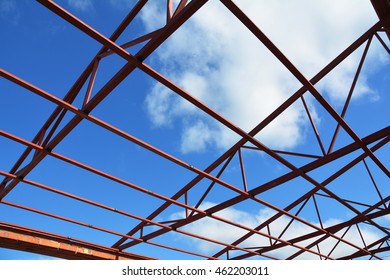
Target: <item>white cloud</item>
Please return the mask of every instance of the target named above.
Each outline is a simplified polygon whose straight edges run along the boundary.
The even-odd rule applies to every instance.
[[[173,93],[159,84],[156,84],[152,90],[146,98],[147,109],[152,119],[153,123],[159,126],[166,125],[170,123],[174,115],[170,109],[173,105],[174,99]]]
[[[247,231],[210,218],[204,218],[182,228],[183,230],[223,242],[230,243],[247,233]],[[267,209],[262,209],[256,213],[239,210],[232,207],[216,213],[215,215],[242,225],[247,227],[254,228],[271,217],[276,214],[273,210]],[[287,231],[283,234],[282,239],[287,240],[315,231],[313,228],[299,222],[293,222]],[[219,245],[198,239],[190,238],[192,244],[203,253],[208,254],[212,254],[223,248]],[[270,240],[266,237],[258,235],[254,235],[239,245],[241,247],[254,247],[269,246]],[[290,217],[282,216],[270,224],[270,231],[272,236],[279,236],[290,221]],[[336,258],[354,253],[358,250],[342,241],[332,253],[331,257]],[[344,239],[359,246],[364,247],[363,243],[356,227],[352,227],[344,237]],[[381,237],[377,233],[364,226],[360,226],[361,233],[364,238],[368,245]],[[299,250],[291,246],[286,246],[275,251],[271,254],[279,258],[286,258]],[[329,238],[319,244],[321,253],[326,255],[331,251],[338,240],[333,238]],[[329,219],[323,222],[324,228],[340,223],[340,219]],[[317,255],[310,253],[304,253],[297,258],[302,259],[319,259]],[[201,205],[200,209],[207,209],[216,205],[210,202],[206,202]],[[173,214],[171,218],[176,219],[185,218],[183,212]],[[296,245],[306,246],[317,239],[318,237]],[[345,230],[335,234],[341,238]],[[312,222],[315,226],[320,227],[319,222]],[[312,247],[311,250],[316,251],[316,247]],[[239,255],[246,252],[238,252]],[[262,232],[267,233],[264,228]],[[182,236],[177,238],[187,238]]]
[[[87,11],[92,9],[93,8],[93,4],[91,0],[68,0],[68,4],[72,7],[78,10],[83,11]]]
[[[213,137],[212,132],[207,125],[203,121],[199,121],[192,126],[186,128],[182,135],[182,140],[181,149],[183,153],[186,153],[198,151],[202,151],[206,150],[206,146]]]
[[[152,62],[156,68],[187,91],[243,129],[249,131],[289,97],[300,85],[296,80],[219,1],[210,1],[160,47]],[[376,21],[375,15],[368,1],[320,1],[235,1],[252,19],[280,48],[309,79]],[[171,123],[175,119],[193,120],[185,122],[181,139],[190,143],[182,143],[182,147],[192,147],[195,152],[198,144],[201,151],[208,144],[225,149],[237,139],[236,135],[207,119],[190,105],[174,94],[170,94],[161,86],[155,85],[145,101],[153,123],[159,126]],[[273,148],[291,148],[304,142],[308,121],[302,106],[297,105],[284,113],[259,134],[259,139]],[[328,95],[333,101],[338,102],[346,97],[358,59],[358,53],[338,68],[317,87]],[[150,2],[142,12],[142,19],[147,29],[150,31],[165,25],[164,6],[157,6],[157,2]],[[192,131],[201,119],[203,132],[208,129],[204,141],[192,140],[188,137],[188,131]],[[368,87],[364,74],[355,93],[357,97],[374,96],[375,92]],[[314,114],[316,109],[311,108]]]

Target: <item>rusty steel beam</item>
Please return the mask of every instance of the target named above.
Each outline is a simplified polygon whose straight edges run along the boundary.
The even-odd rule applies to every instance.
[[[74,260],[152,260],[153,258],[116,250],[112,248],[79,240],[64,236],[54,234],[50,234],[39,230],[23,227],[2,222],[0,222],[0,241],[1,247],[44,255],[60,258]]]

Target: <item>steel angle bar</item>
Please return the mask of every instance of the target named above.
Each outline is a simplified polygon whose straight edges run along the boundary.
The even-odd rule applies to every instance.
[[[323,181],[321,185],[325,186],[334,180],[339,176],[344,173],[366,157],[367,156],[364,152],[363,154],[356,158],[348,164],[332,175],[327,179]],[[298,199],[283,209],[286,211],[289,211],[319,191],[320,189],[324,191],[326,189],[318,187],[315,188],[303,195]],[[273,216],[266,221],[254,229],[260,230],[270,223],[274,221],[283,215],[281,212],[279,212]],[[353,211],[360,217],[367,220],[379,229],[383,231],[385,234],[389,234],[388,231],[381,227],[366,216],[358,211]],[[378,149],[390,141],[390,137],[389,136],[379,142],[372,148],[374,151]],[[234,242],[235,245],[239,244],[247,239],[251,237],[251,233],[248,233],[243,236]],[[219,252],[220,253],[213,255],[217,257],[225,252],[228,248],[223,249]],[[350,245],[352,245],[350,242],[342,240]],[[320,230],[321,232],[326,233],[324,230]],[[335,198],[331,194],[330,197]],[[343,205],[347,204],[345,201]]]
[[[320,81],[324,77],[341,62],[345,59],[364,43],[367,40],[381,27],[381,23],[379,22],[375,24],[355,41],[327,65],[316,75],[309,81],[314,84]],[[248,135],[254,136],[275,119],[306,92],[306,88],[302,87],[289,98],[267,117],[252,130]],[[208,167],[204,171],[210,173],[221,164],[225,161],[240,147],[249,141],[244,137],[234,145]],[[199,182],[202,178],[200,175],[188,183],[185,187],[172,197],[176,199],[182,195],[186,191]],[[148,218],[153,218],[159,215],[169,204],[165,204],[152,213]],[[340,155],[337,153],[332,153],[325,161],[337,158]],[[311,168],[315,169],[321,165],[317,160],[318,165],[313,164]],[[381,132],[390,133],[390,127],[388,127],[386,131]],[[140,224],[131,231],[138,230]],[[121,241],[113,245],[118,247]],[[293,172],[289,175],[297,173]],[[309,170],[305,170],[306,173]]]
[[[293,64],[277,47],[250,19],[247,15],[242,12],[239,7],[234,4],[231,0],[221,0],[222,3],[245,25],[259,40],[296,78],[316,99],[323,107],[342,127],[350,136],[369,156],[388,177],[390,177],[390,171],[384,165],[363,142],[359,137],[340,116],[328,102],[324,98],[313,85]],[[390,22],[390,18],[389,18],[381,24],[384,24]]]
[[[272,151],[257,140],[249,135],[240,128],[236,126],[207,106],[198,100],[196,99],[150,67],[138,60],[128,52],[81,21],[57,5],[50,1],[37,0],[57,14],[102,44],[105,45],[113,50],[119,55],[129,62],[184,98],[212,117],[226,126],[241,136],[246,138],[255,145],[287,167],[299,173],[299,175],[314,185],[320,187],[320,184],[289,162]],[[281,56],[288,64],[290,71],[297,71],[295,74],[300,81],[309,88],[312,93],[319,95],[318,97],[322,98],[322,97],[304,76],[296,69],[293,66],[276,47],[258,30],[261,38],[266,38],[266,42],[264,44],[268,47],[276,48],[276,52],[280,52]],[[354,134],[345,123],[345,126],[343,126],[360,145],[378,165],[380,167],[384,167],[384,171],[388,173],[387,169],[381,164],[372,153],[364,144],[361,139]],[[339,202],[357,214],[360,213],[350,205],[338,198],[337,198],[335,194],[332,194]],[[325,100],[320,100],[325,102],[324,106],[328,105]],[[323,191],[329,192],[327,189],[323,188]],[[238,12],[236,8],[232,12]],[[334,111],[330,111],[331,115]]]
[[[71,88],[63,99],[65,101],[69,103],[73,102],[77,96],[93,70],[94,65],[99,55],[107,50],[104,45],[95,57],[86,68]],[[125,18],[114,32],[110,38],[110,39],[114,41],[118,39],[118,38],[139,12],[144,5],[146,4],[147,0],[140,0],[134,7]],[[41,129],[39,131],[33,140],[34,144],[38,139],[53,123],[59,116],[62,112],[62,108],[57,107]],[[12,168],[10,173],[15,173],[19,168],[26,158],[27,158],[31,151],[27,148]],[[4,188],[7,182],[8,181],[3,181],[1,184]],[[33,166],[31,170],[25,169],[26,175],[33,169]],[[12,184],[11,189],[15,187],[15,183]],[[50,140],[50,137],[46,137],[46,141]]]
[[[389,136],[383,139],[383,137],[390,134],[390,127],[389,127],[381,131],[383,133],[377,133],[370,135],[363,139],[366,143],[373,142],[377,141],[378,139],[382,139],[382,141],[372,148],[375,150],[386,144],[390,140]],[[247,199],[247,197],[238,195],[238,196],[217,205],[207,210],[210,213],[215,213],[222,210],[234,205]],[[294,171],[289,173],[279,178],[270,182],[275,182],[270,186],[268,182],[262,186],[260,186],[254,190],[249,191],[253,196],[257,195],[267,190],[266,186],[270,187],[275,187],[279,185],[281,178],[289,180],[293,179],[287,175],[294,175]],[[331,154],[332,155],[336,153],[337,157],[332,156],[330,160],[334,160],[359,148],[358,143],[353,143]],[[355,164],[363,159],[367,155],[363,154],[350,164],[344,168],[324,182],[326,184],[333,180],[345,172]],[[182,224],[193,222],[193,216],[186,220],[187,221],[180,222],[180,226],[184,225]],[[319,160],[323,165],[329,163],[328,161],[323,158]],[[320,189],[317,187],[311,192],[306,195],[310,196]],[[291,208],[300,203],[303,198],[301,196],[300,200],[295,202],[295,204],[291,205]],[[311,169],[312,164],[306,166],[306,168],[310,167]],[[283,214],[290,215],[290,213],[286,212]],[[122,247],[126,247],[129,245],[122,245]],[[317,168],[322,165],[316,165]],[[354,146],[353,150],[349,149]],[[196,217],[194,218],[198,219],[201,217]],[[267,205],[271,207],[273,205]],[[312,170],[308,169],[307,171]]]
[[[344,228],[346,228],[354,224],[364,222],[365,219],[361,217],[355,216],[350,219],[350,220],[328,227],[324,229],[329,233],[333,233],[334,234],[338,232]],[[368,209],[362,212],[365,216],[366,214],[369,219],[374,219],[388,215],[390,213],[389,208],[371,213],[372,210],[377,208],[379,204],[377,203]],[[319,231],[314,232],[310,233],[288,240],[293,243],[297,243],[317,237],[323,235],[323,233]],[[275,244],[271,247],[265,248],[257,251],[261,252],[266,252],[279,249],[285,246],[284,244]],[[237,257],[239,259],[246,258],[250,256],[249,254]],[[362,255],[367,255],[367,251],[360,251]],[[385,201],[390,201],[390,196],[385,199]],[[329,237],[329,235],[325,235],[325,237]]]
[[[171,34],[190,17],[191,11],[188,13],[182,13],[173,20],[165,28],[163,32],[161,32],[159,36],[153,40],[151,40],[141,49],[137,55],[138,59],[144,59],[149,55]],[[87,114],[92,110],[124,79],[135,69],[130,63],[127,63],[90,101],[83,109],[83,112]],[[67,124],[47,146],[48,149],[52,149],[61,142],[68,133],[82,121],[83,118],[75,117]],[[146,2],[147,1],[140,1],[134,8],[113,35],[112,38],[115,39],[122,33],[125,28],[132,20]],[[89,71],[91,71],[93,66],[93,62],[90,63],[91,70],[83,72],[82,79],[83,83],[78,81],[74,86],[74,88],[80,89],[85,82],[89,75]],[[28,174],[40,161],[38,160],[27,166],[29,167],[24,169],[24,176]],[[8,192],[12,190],[16,186],[17,182],[11,182],[8,188]],[[102,47],[102,51],[106,51],[106,47]]]
[[[42,97],[62,107],[62,108],[72,112],[76,115],[73,119],[79,118],[81,119],[85,119],[115,134],[140,146],[172,162],[212,181],[228,188],[234,191],[239,192],[246,193],[232,185],[227,183],[222,180],[203,171],[155,147],[123,131],[95,117],[90,114],[86,114],[81,110],[74,106],[38,88],[27,82],[20,79],[5,71],[0,69],[0,75]],[[46,147],[47,150],[51,150],[51,148]]]
[[[15,141],[28,146],[32,148],[37,149],[54,157],[91,172],[121,184],[149,195],[171,203],[184,208],[195,212],[202,215],[200,216],[202,217],[196,216],[196,218],[208,217],[233,226],[240,228],[244,230],[252,231],[254,230],[243,225],[238,224],[231,221],[223,218],[216,215],[211,215],[205,211],[195,208],[175,200],[173,200],[160,194],[153,192],[131,183],[106,173],[94,168],[71,159],[52,151],[46,151],[41,147],[35,144],[23,139],[17,137],[13,135],[0,130],[0,135],[1,135]],[[168,226],[164,226],[165,231],[167,232],[171,231],[184,232],[177,228],[179,227],[176,224]],[[195,236],[200,239],[204,239],[209,242],[211,239],[197,235],[191,234]],[[143,236],[142,242],[149,241],[149,236]],[[215,240],[210,241],[222,245],[226,245],[225,243]],[[235,248],[246,251],[250,251],[243,248],[237,246],[232,246]],[[263,236],[267,235],[261,232],[255,231],[254,233]],[[275,237],[266,236],[270,238],[275,239]],[[283,240],[279,240],[277,241],[284,242]],[[129,236],[127,234],[123,236]],[[122,250],[125,248],[121,248]]]
[[[372,38],[371,36],[367,42],[367,43],[362,55],[351,86],[341,113],[340,117],[344,119],[354,91],[359,77],[364,63],[369,49],[371,44]],[[329,154],[332,150],[336,141],[341,126],[340,122],[339,124],[338,122],[334,133],[327,153]]]

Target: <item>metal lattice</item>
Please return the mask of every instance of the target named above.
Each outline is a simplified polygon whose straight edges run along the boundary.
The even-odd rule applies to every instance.
[[[151,55],[205,4],[207,0],[182,1],[174,6],[172,0],[167,1],[166,23],[164,27],[120,45],[117,41],[137,17],[148,1],[141,0],[136,3],[127,16],[109,38],[101,34],[53,1],[37,0],[46,8],[100,44],[101,48],[62,99],[0,68],[1,82],[16,85],[15,92],[20,89],[43,100],[54,107],[46,121],[31,140],[9,131],[0,130],[1,142],[14,145],[21,152],[9,170],[0,170],[1,180],[0,198],[2,207],[20,209],[32,215],[42,216],[89,230],[81,239],[64,227],[52,230],[48,224],[30,225],[2,221],[0,225],[0,246],[70,259],[148,259],[152,257],[163,257],[172,252],[178,253],[185,258],[226,259],[241,259],[254,258],[279,259],[309,258],[328,259],[384,258],[388,255],[390,237],[386,219],[390,212],[390,202],[388,159],[390,129],[388,111],[379,122],[372,121],[362,130],[353,129],[346,116],[362,68],[373,41],[380,45],[386,54],[390,52],[386,36],[390,23],[390,1],[372,1],[380,20],[310,79],[304,76],[284,54],[232,0],[220,0],[230,13],[300,82],[302,86],[248,133],[144,62]],[[135,136],[130,126],[122,129],[93,114],[118,86],[135,77],[131,82],[136,83],[139,73],[156,81],[193,105],[199,110],[241,138],[229,149],[215,157],[211,154],[197,166],[160,147],[157,134],[151,142]],[[100,164],[89,164],[77,155],[77,149],[73,152],[63,151],[60,144],[75,136],[88,147],[88,132],[83,136],[86,140],[81,140],[80,127],[86,125],[96,127],[108,139],[115,137],[125,147],[134,147],[147,153],[155,167],[142,166],[142,176],[148,177],[155,186],[134,183],[131,177],[119,177],[116,173],[99,168]],[[304,108],[317,151],[276,150],[262,143],[257,136],[283,114],[289,107],[298,105]],[[350,90],[339,113],[316,87],[334,69],[358,49],[363,50]],[[231,208],[244,209],[250,207],[266,210],[267,215],[253,224],[241,223],[225,213]],[[56,197],[56,204],[70,200],[95,211],[95,216],[91,217],[83,211],[61,214],[50,210],[50,196]],[[96,76],[100,75],[105,61],[113,57],[122,59],[126,64],[101,85],[95,84]],[[228,228],[237,233],[232,240],[217,239],[196,230],[197,226],[206,222],[222,230]],[[11,195],[16,192],[21,193],[26,188],[35,189],[49,197],[37,207],[31,206],[28,195],[19,202]],[[308,103],[309,99],[327,115],[331,129],[319,132]],[[46,183],[49,179],[36,180],[35,170],[45,175],[46,162],[59,161],[58,183]],[[325,223],[330,211],[339,208],[349,213],[349,217],[330,224]],[[276,166],[282,166],[279,173],[269,174],[262,173],[262,157],[274,162]],[[160,165],[176,184],[173,189],[152,170]],[[97,185],[99,180],[110,187],[106,194],[94,199],[98,187],[89,189],[86,185]],[[100,243],[93,238],[96,231],[117,240],[111,244]],[[189,246],[195,242],[212,246],[214,252],[206,253],[195,246]],[[64,177],[70,177],[84,195],[68,191],[67,184],[73,184]],[[85,179],[78,180],[72,176],[72,169],[87,175]],[[142,201],[145,212],[134,209],[130,204]],[[121,226],[108,224],[111,217],[120,217]],[[117,204],[115,197],[127,197],[127,204]],[[187,240],[188,246],[177,245],[176,238]],[[358,192],[366,198],[357,200],[353,192]],[[160,255],[149,255],[149,250],[159,250]],[[139,50],[133,55],[128,49],[138,46]],[[106,143],[100,150],[111,149],[112,144]],[[211,196],[216,203],[204,206]],[[169,213],[184,213],[172,218]],[[365,179],[354,180],[358,174]],[[256,160],[247,161],[253,154]],[[256,247],[247,245],[258,242]],[[114,156],[106,159],[116,161]],[[341,252],[339,248],[349,248]],[[91,239],[86,238],[91,232]]]

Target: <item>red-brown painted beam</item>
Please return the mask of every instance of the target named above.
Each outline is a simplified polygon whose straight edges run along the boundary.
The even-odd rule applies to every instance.
[[[124,180],[79,162],[52,151],[46,151],[40,146],[6,132],[0,130],[0,135],[12,140],[40,151],[43,153],[49,154],[54,157],[81,168],[116,182],[118,183],[149,195],[182,207],[198,213],[201,214],[200,218],[204,217],[208,217],[233,226],[249,231],[253,231],[253,229],[243,225],[238,224],[216,215],[210,215],[206,212],[183,203],[173,200],[158,193],[152,192],[148,190]],[[165,232],[174,231],[181,233],[210,242],[225,246],[230,246],[238,250],[246,251],[256,255],[257,253],[247,249],[236,246],[232,246],[223,242],[184,231],[173,225],[160,225],[159,223],[148,221],[150,223],[158,225],[164,228]],[[145,242],[150,243],[148,236],[143,236],[141,240],[137,240],[137,243]],[[275,237],[265,235],[264,233],[258,232],[253,232],[256,234],[274,239]],[[33,210],[38,213],[44,214],[42,211]],[[130,235],[126,234],[124,238],[128,239]],[[55,216],[49,213],[45,213],[44,215]],[[279,242],[284,242],[283,240],[275,239]],[[17,181],[22,180],[14,178]],[[298,245],[297,248],[301,248]],[[291,244],[293,246],[297,246],[292,244]]]
[[[355,165],[363,160],[367,155],[363,153],[348,164],[332,175],[321,183],[322,186],[325,186],[334,180],[339,176],[347,171]],[[286,211],[289,211],[312,196],[320,190],[320,188],[316,187],[300,197],[289,205],[283,209]],[[283,215],[280,211],[267,220],[254,229],[260,230]],[[387,137],[379,142],[373,147],[373,151],[380,148],[386,144],[390,141],[390,137]],[[251,236],[251,233],[248,233],[243,236],[231,244],[237,245],[244,241]],[[364,213],[359,212],[355,214],[357,214],[361,219],[365,219],[371,221],[371,219]],[[216,257],[228,249],[226,248],[213,256]],[[386,233],[386,231],[378,225],[374,223],[378,228]],[[320,234],[325,232],[322,230],[318,230]],[[331,194],[330,197],[334,198]]]
[[[76,114],[75,118],[85,119],[94,123],[97,125],[142,147],[176,164],[215,182],[232,190],[244,194],[239,188],[227,183],[222,180],[203,171],[202,170],[166,153],[155,147],[123,131],[95,117],[90,114],[86,114],[81,110],[74,106],[64,101],[17,77],[1,69],[0,70],[0,76],[1,76],[38,95],[54,103],[63,108]],[[0,199],[6,195],[10,190],[7,188],[2,194],[0,191]]]
[[[248,141],[248,139],[252,142],[251,140],[253,139],[248,138],[247,135],[243,135],[244,137],[242,138],[246,141]],[[300,170],[296,169],[298,170],[293,170],[293,172],[296,173],[294,174],[298,176],[303,173],[297,172]],[[169,204],[172,204],[172,201],[165,201]],[[359,144],[359,141],[357,141],[354,143]],[[366,151],[367,154],[369,154],[369,151]],[[249,197],[246,197],[243,199],[247,199]],[[68,126],[71,128],[72,125]],[[57,139],[61,139],[61,137],[60,137]],[[182,2],[184,2],[183,0]],[[185,191],[184,193],[186,193]]]
[[[148,257],[119,251],[112,248],[99,245],[55,234],[49,234],[40,230],[32,229],[0,222],[0,243],[1,247],[55,257],[66,259],[79,260],[146,260],[153,259]]]
[[[63,99],[65,102],[72,103],[75,99],[83,86],[87,80],[92,71],[96,61],[101,53],[103,53],[107,50],[105,46],[103,46],[96,56],[92,60],[82,73],[68,92]],[[125,18],[114,32],[110,38],[111,40],[116,41],[126,28],[133,20],[145,4],[146,4],[147,0],[141,0],[137,2],[137,3]],[[45,134],[47,130],[59,116],[63,112],[63,108],[57,107],[53,112],[46,122],[34,138],[33,141],[35,144],[41,136]],[[17,161],[12,168],[10,172],[15,173],[19,168],[30,153],[31,151],[28,147]],[[8,181],[4,179],[1,184],[0,189],[5,186]],[[46,137],[47,141],[50,140],[50,137]]]
[[[374,25],[327,65],[316,75],[309,81],[314,84],[315,84],[325,77],[328,73],[357,49],[379,29],[381,28],[381,23],[379,22]],[[289,98],[252,130],[249,135],[254,136],[269,124],[304,94],[307,88],[302,87]],[[241,146],[245,145],[249,141],[244,137],[234,145],[220,157],[216,160],[208,167],[203,171],[210,173],[233,155]],[[307,172],[342,156],[345,152],[350,153],[344,150],[339,150],[339,151],[323,158],[322,159],[304,167],[304,171]],[[177,199],[202,180],[203,176],[197,176],[184,187],[175,194],[172,198]],[[147,217],[152,220],[171,204],[166,203],[152,213],[152,214]],[[378,140],[390,134],[390,127],[388,127],[377,134],[371,136]],[[294,172],[290,172],[286,178],[280,180],[285,182],[299,176]],[[144,225],[141,223],[131,230],[129,233],[139,231],[137,230]],[[122,240],[113,245],[118,247],[123,240]],[[260,186],[257,190],[261,192],[264,186]],[[366,144],[371,143],[370,139],[366,138]],[[275,180],[275,184],[268,184],[268,186],[276,186],[277,184]],[[357,145],[350,145],[349,148],[350,148]],[[356,147],[351,150],[355,150],[359,147]]]
[[[254,34],[262,44],[268,48],[268,49],[295,77],[313,96],[322,106],[341,126],[350,136],[367,154],[386,175],[390,178],[390,172],[387,168],[373,153],[362,141],[354,131],[340,116],[335,110],[324,98],[318,90],[314,86],[298,69],[277,47],[259,28],[233,1],[229,0],[220,0],[243,24],[246,27]],[[390,18],[386,18],[385,21],[382,21],[382,26],[389,24]],[[308,179],[305,175],[301,175],[303,178]]]
[[[214,240],[187,232],[182,230],[177,230],[169,225],[173,222],[164,223],[148,220],[140,216],[118,209],[74,195],[34,181],[23,178],[19,178],[15,175],[0,170],[0,175],[11,178],[35,187],[63,196],[109,211],[134,219],[142,221],[146,223],[150,226],[156,226],[168,229],[170,231],[175,231],[181,234],[196,238],[219,245],[228,246],[229,244],[219,241]],[[1,201],[3,204],[47,216],[83,226],[119,236],[125,236],[125,235],[105,229],[94,227],[94,226],[49,213],[8,202]],[[142,242],[144,241],[150,245],[170,250],[205,258],[209,258],[211,257],[202,254],[154,242],[145,240],[143,240],[141,234],[141,238],[136,238],[132,236],[131,238],[136,239]],[[236,250],[240,250],[240,248],[235,246]],[[130,238],[128,235],[126,238]]]
[[[173,17],[177,16],[184,8],[186,5],[188,1],[189,0],[181,0],[176,9],[173,15],[171,16]]]
[[[57,14],[90,36],[99,42],[105,45],[115,51],[119,55],[129,62],[167,87],[212,117],[252,143],[257,146],[269,155],[287,167],[296,172],[303,178],[314,185],[320,188],[325,192],[331,194],[336,200],[358,215],[360,213],[350,205],[325,188],[321,187],[321,185],[301,170],[280,156],[238,127],[198,100],[170,81],[152,68],[141,62],[125,50],[84,23],[61,7],[51,1],[37,0]],[[277,56],[289,69],[310,91],[337,121],[341,123],[343,127],[365,151],[384,172],[388,175],[389,171],[364,144],[357,136],[322,97],[313,86],[287,59],[265,36],[260,30],[256,29],[255,35]],[[242,21],[244,17],[246,26],[253,31],[253,26],[249,20],[231,1],[228,6]],[[193,1],[201,3],[203,1]]]
[[[149,55],[168,37],[196,11],[201,6],[193,5],[192,9],[188,8],[186,13],[182,13],[176,16],[175,20],[171,20],[170,24],[160,33],[158,37],[151,41],[145,46],[140,51],[137,55],[138,59],[141,61]],[[90,102],[84,106],[83,111],[84,114],[88,115],[90,111],[94,108],[128,75],[136,68],[129,63],[127,63],[95,96]],[[77,116],[72,119],[48,145],[47,149],[51,150],[63,140],[70,131],[80,123],[84,118]],[[43,153],[39,155],[31,162],[21,170],[19,170],[18,174],[23,177],[27,175],[47,154]],[[132,20],[136,13],[130,13],[131,17],[129,16],[122,24],[113,35],[112,38],[116,39],[120,34],[128,23]],[[18,181],[13,181],[5,188],[3,185],[0,189],[1,193],[0,200],[7,194],[17,185]],[[78,81],[74,86],[81,88],[83,83]],[[40,90],[32,86],[30,90],[36,93]],[[141,1],[136,5],[140,4],[139,9],[142,9],[143,4],[147,1]],[[83,77],[85,82],[88,77],[86,70]],[[23,156],[26,158],[31,150],[27,150]],[[103,46],[102,51],[106,50],[106,46]],[[19,161],[19,166],[23,161],[24,159]],[[137,5],[132,11],[137,10]],[[15,80],[20,80],[14,77]],[[93,63],[89,65],[92,67]]]
[[[136,45],[152,39],[158,36],[162,30],[163,29],[159,29],[154,31],[139,37],[130,41],[126,43],[121,45],[121,48],[126,49]],[[109,50],[99,55],[99,58],[103,58],[108,56],[114,54],[114,52],[110,50]]]
[[[390,238],[388,237],[386,237],[381,240],[374,242],[374,243],[367,246],[368,248],[380,245],[377,243],[382,243],[382,245],[375,249],[370,249],[371,251],[376,253],[376,254],[390,251],[390,244],[389,246]],[[352,254],[338,259],[343,260],[348,260],[357,258],[362,257],[365,255],[360,252],[356,252]],[[387,241],[387,246],[383,246],[384,242],[385,244]],[[385,258],[386,259],[390,258],[389,257],[388,254]]]
[[[344,119],[354,91],[364,63],[372,40],[371,36],[367,42],[367,43],[361,58],[356,72],[351,86],[343,108],[340,116]],[[327,153],[329,154],[332,150],[335,143],[341,126],[339,122],[337,125]]]
[[[364,222],[364,218],[356,216],[351,219],[347,221],[323,229],[330,233],[336,233],[343,229],[355,224],[359,223]],[[377,208],[382,202],[382,200],[371,207],[362,213],[370,219],[374,219],[382,217],[389,215],[390,211],[389,208],[374,212],[370,214],[372,210]],[[317,231],[297,237],[290,240],[289,241],[293,243],[297,243],[317,237],[322,235],[324,239],[329,237],[329,235],[323,235],[322,232]],[[279,249],[286,246],[283,244],[275,244],[272,246],[268,247],[258,250],[260,252],[266,252]],[[249,254],[238,256],[234,259],[244,259],[251,256]],[[368,255],[366,251],[359,251],[359,256],[363,256]],[[385,201],[390,201],[390,197],[386,197]],[[318,243],[323,240],[322,239],[315,242]],[[376,252],[371,252],[374,253]]]
[[[371,0],[371,2],[379,18],[379,19],[383,20],[388,19],[390,18],[390,1],[388,0]],[[384,27],[385,30],[389,39],[390,39],[390,23],[388,20],[387,23]]]
[[[355,142],[323,158],[305,166],[301,169],[308,172],[312,170],[328,163],[347,154],[351,153],[359,148],[359,144],[355,143]],[[291,172],[278,178],[257,188],[248,192],[253,196],[257,195],[266,191],[267,189],[275,187],[298,176],[293,172]],[[382,142],[377,144],[377,149],[389,141],[389,137],[384,139],[382,138],[390,135],[390,126],[378,132],[363,138],[363,141],[367,144],[374,142],[380,139],[383,139]],[[239,195],[235,197],[219,204],[207,210],[210,215],[234,205],[247,199],[247,197]],[[176,226],[182,226],[188,223],[192,222],[201,218],[198,213],[184,221],[178,222]],[[333,180],[337,177],[332,176],[327,180],[323,183],[328,184],[332,180]],[[131,243],[124,244],[119,248],[127,248]],[[363,160],[360,157],[357,161]],[[351,168],[351,164],[346,167]],[[161,234],[165,230],[161,230],[160,233]],[[346,168],[341,170],[345,172]],[[295,204],[299,204],[298,200]],[[313,194],[314,192],[318,190],[314,190]],[[133,232],[131,231],[129,234]],[[352,163],[356,164],[355,162]]]
[[[157,37],[150,41],[141,49],[135,57],[140,61],[144,59],[148,56],[159,46],[182,24],[198,9],[203,5],[199,1],[187,9],[191,5],[188,5],[179,16],[178,14],[173,21],[172,19],[170,22]],[[106,97],[111,93],[113,89],[127,77],[135,68],[130,62],[123,66],[116,75],[102,87],[102,88],[83,108],[83,113],[88,114]],[[47,146],[46,148],[50,150],[54,149],[83,119],[78,116],[76,116],[61,130]],[[118,38],[125,28],[132,20],[147,1],[140,1],[137,4],[129,15],[122,23],[114,33],[111,38],[115,39]],[[37,164],[46,156],[42,154],[42,157],[38,157],[22,169],[22,176],[25,176],[34,169]],[[85,71],[83,74],[83,82],[77,81],[73,88],[80,90],[88,77],[89,73]],[[7,187],[6,191],[9,192],[17,185],[17,181],[12,181]],[[103,46],[102,51],[107,50],[107,46]],[[25,159],[28,155],[29,151],[24,154]],[[93,61],[89,66],[92,71]],[[48,1],[39,1],[47,4],[48,4]],[[51,4],[56,5],[56,4],[50,1]],[[1,189],[4,191],[4,185]],[[184,10],[188,11],[184,14]],[[4,196],[0,196],[0,199]]]

